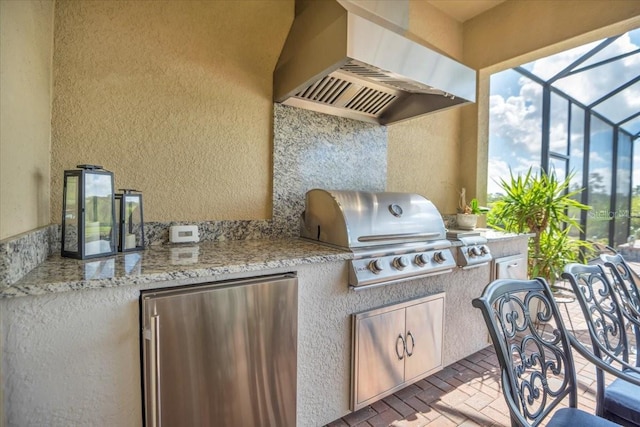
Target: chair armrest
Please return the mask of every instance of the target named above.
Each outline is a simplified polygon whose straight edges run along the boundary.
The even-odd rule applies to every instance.
[[[640,377],[635,377],[606,363],[599,358],[591,351],[587,348],[571,334],[568,334],[571,345],[575,350],[598,368],[608,373],[635,385],[640,387]],[[615,360],[629,370],[634,372],[640,375],[640,368],[628,364],[616,358]]]

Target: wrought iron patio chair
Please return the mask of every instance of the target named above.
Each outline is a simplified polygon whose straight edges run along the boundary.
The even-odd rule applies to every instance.
[[[613,280],[613,288],[621,305],[622,312],[625,317],[627,322],[632,325],[635,337],[635,346],[631,348],[636,356],[636,366],[640,366],[640,358],[638,357],[640,341],[640,293],[638,286],[640,279],[633,269],[627,264],[622,255],[618,254],[614,255],[604,255],[603,253],[600,257],[610,272]]]
[[[639,316],[640,314],[640,292],[638,289],[638,285],[640,285],[640,278],[636,272],[632,269],[620,254],[610,255],[602,254],[600,257],[605,266],[609,268],[615,280],[619,281],[623,285],[621,289],[629,299],[629,302]]]
[[[591,344],[590,349],[573,336],[569,337],[574,348],[596,366],[596,414],[610,420],[625,426],[640,426],[640,369],[630,362],[630,345],[625,323],[626,319],[616,292],[602,265],[585,265],[572,263],[566,266],[562,277],[570,282],[584,315]],[[605,372],[617,377],[609,386],[605,382]]]
[[[569,337],[548,284],[541,278],[533,280],[499,279],[489,284],[484,290],[482,296],[473,300],[473,306],[481,310],[492,340],[500,366],[503,392],[510,414],[512,426],[536,426],[545,421],[547,426],[611,426],[616,424],[577,408],[577,381]],[[568,398],[569,407],[558,407]]]

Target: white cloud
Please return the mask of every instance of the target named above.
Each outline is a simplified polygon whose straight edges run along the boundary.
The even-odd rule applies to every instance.
[[[629,170],[626,170],[622,169],[618,171],[617,182],[617,186],[622,189],[623,188],[628,188],[629,182],[629,181],[631,174]]]
[[[640,68],[640,55],[636,54],[621,60],[606,64],[591,70],[584,71],[559,80],[553,85],[582,102],[589,104],[624,83],[637,76]],[[613,43],[603,50],[609,58],[639,48],[631,40],[628,34],[624,34]],[[534,74],[545,66],[552,66],[558,59],[554,56],[536,61],[533,70]],[[624,102],[639,102],[637,94],[631,101],[632,93],[623,94]],[[570,55],[576,59],[585,52],[575,52]],[[593,61],[597,61],[595,55]]]
[[[494,157],[489,159],[488,166],[488,176],[487,191],[489,194],[504,193],[500,185],[501,180],[509,181],[511,173],[514,177],[520,174],[525,174],[530,169],[532,169],[533,173],[539,172],[540,168],[538,163],[533,163],[524,158],[518,159],[516,163],[511,165],[504,161]]]
[[[496,158],[490,158],[488,164],[488,177],[487,190],[489,194],[499,193],[503,192],[500,185],[500,179],[508,180],[509,174],[509,165],[505,162]]]
[[[541,114],[537,105],[539,102],[534,102],[529,95],[525,96],[511,96],[506,99],[499,95],[492,95],[490,98],[490,135],[493,137],[503,138],[509,142],[510,148],[518,150],[524,150],[530,153],[539,153],[541,141]]]
[[[546,80],[552,77],[561,71],[580,57],[598,45],[599,42],[593,42],[588,44],[581,46],[544,58],[538,60],[533,63],[532,73],[541,77]]]

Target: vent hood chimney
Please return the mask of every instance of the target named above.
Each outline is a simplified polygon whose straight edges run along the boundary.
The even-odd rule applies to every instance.
[[[408,26],[409,0],[296,0],[296,15],[274,72],[274,101],[283,104],[349,118],[386,125],[455,106],[475,102],[476,72],[450,58],[432,50],[403,36]]]

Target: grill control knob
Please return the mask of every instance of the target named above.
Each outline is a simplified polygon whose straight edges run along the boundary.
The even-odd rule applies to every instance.
[[[433,259],[436,263],[441,264],[446,261],[446,257],[443,252],[435,252],[433,256]]]
[[[402,257],[397,257],[394,259],[392,264],[396,269],[401,270],[408,266],[409,264],[409,259],[404,256],[400,256]]]
[[[474,246],[469,249],[468,252],[471,258],[472,257],[476,257],[481,255],[481,252],[479,248]]]
[[[384,269],[382,264],[379,260],[375,259],[377,260],[372,260],[368,265],[369,270],[373,272],[374,274],[378,274]]]
[[[480,251],[482,255],[488,255],[490,252],[489,248],[485,245],[481,245],[483,246],[480,246]]]
[[[425,266],[425,265],[429,264],[429,256],[426,254],[418,254],[420,255],[416,255],[415,260],[414,259],[415,264],[421,267]]]

